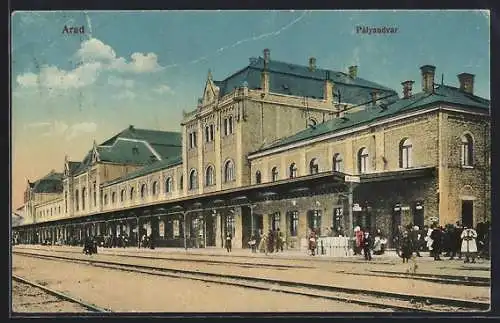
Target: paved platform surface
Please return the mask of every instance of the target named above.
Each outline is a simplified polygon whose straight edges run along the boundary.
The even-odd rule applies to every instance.
[[[130,247],[126,248],[98,248],[98,254],[145,256],[159,258],[192,259],[226,261],[251,263],[258,262],[262,264],[306,265],[341,271],[363,273],[381,271],[404,274],[414,272],[424,275],[444,275],[452,277],[491,278],[491,261],[480,259],[475,263],[465,263],[459,259],[451,260],[442,256],[443,261],[436,261],[426,252],[421,253],[422,257],[416,257],[408,263],[403,264],[401,259],[395,252],[390,250],[383,255],[373,257],[372,261],[366,261],[363,256],[334,257],[322,256],[310,256],[303,251],[289,250],[282,252],[265,255],[264,253],[253,253],[247,249],[234,249],[229,253],[225,249],[217,248],[184,249],[180,248],[162,248],[150,249]],[[68,246],[17,245],[13,249],[15,250],[30,249],[82,252],[82,247]]]

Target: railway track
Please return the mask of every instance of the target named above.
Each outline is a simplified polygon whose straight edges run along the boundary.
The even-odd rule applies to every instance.
[[[444,312],[484,311],[489,309],[490,304],[486,302],[427,296],[404,294],[370,290],[363,290],[336,286],[305,283],[238,275],[221,274],[173,268],[158,267],[86,258],[79,258],[14,251],[17,255],[43,259],[76,263],[98,267],[137,273],[194,280],[243,287],[320,298],[351,303],[400,312]]]
[[[453,285],[476,286],[480,286],[487,287],[491,285],[491,280],[487,277],[470,277],[433,274],[402,273],[380,270],[372,270],[358,273],[341,270],[329,270],[329,272],[340,273],[352,275],[380,277],[397,278],[402,278]],[[275,269],[306,268],[310,269],[318,267],[312,266],[294,265],[272,264],[257,262],[246,262],[213,260],[189,258],[189,262],[212,264],[226,264],[249,268],[271,268]],[[186,258],[164,257],[158,257],[158,255],[117,254],[107,253],[102,253],[107,256],[116,257],[127,257],[141,259],[156,259],[168,261],[185,262]],[[59,253],[81,254],[81,251],[73,250],[50,250],[50,252]],[[23,248],[23,250],[42,251],[48,251],[34,248]]]
[[[49,303],[51,308],[58,309],[66,307],[68,303],[74,306],[69,306],[76,310],[76,312],[101,313],[111,312],[111,311],[86,302],[64,293],[63,293],[29,280],[25,278],[12,274],[12,280],[22,285],[29,286],[30,289],[35,289],[36,292],[27,294],[27,296],[34,297],[43,298],[43,300],[39,300],[33,303],[27,304],[19,304],[22,305],[37,305],[41,307],[45,307],[45,311],[54,312],[58,312],[57,310],[51,311],[46,308]],[[81,307],[81,311],[77,310]],[[25,294],[20,296],[26,296]]]

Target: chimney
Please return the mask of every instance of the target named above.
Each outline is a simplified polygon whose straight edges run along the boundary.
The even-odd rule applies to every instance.
[[[326,71],[325,81],[324,88],[324,100],[328,103],[332,103],[333,101],[333,95],[334,85],[333,81],[330,78],[330,72],[328,71]]]
[[[250,57],[249,60],[250,65],[254,65],[257,61],[257,58],[254,57]]]
[[[270,57],[270,50],[267,48],[263,50],[264,62],[265,66],[267,67],[268,63],[269,65]]]
[[[408,80],[401,83],[403,86],[403,98],[406,99],[410,98],[412,95],[412,86],[414,82],[415,81]]]
[[[265,93],[269,93],[269,71],[268,73],[266,69],[261,73],[261,82],[260,86],[261,90]]]
[[[473,89],[474,87],[474,79],[475,75],[473,74],[466,73],[462,73],[458,75],[458,77],[460,86],[460,90],[470,94],[474,93]]]
[[[133,131],[134,129],[134,125],[129,125],[129,130]]]
[[[316,69],[316,58],[312,57],[310,57],[309,60],[309,70],[311,71],[315,71]]]
[[[356,66],[349,66],[348,71],[349,76],[352,78],[356,78],[357,76],[358,67]]]
[[[432,93],[434,90],[434,84],[435,66],[429,65],[425,65],[420,67],[422,76],[422,91],[429,93]]]
[[[376,103],[379,97],[379,95],[378,91],[375,90],[370,93],[371,95],[371,99],[372,105],[376,105]]]

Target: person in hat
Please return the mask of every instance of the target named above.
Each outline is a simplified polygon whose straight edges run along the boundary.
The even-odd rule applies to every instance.
[[[371,261],[372,259],[371,251],[373,244],[373,240],[368,230],[365,230],[364,235],[362,242],[362,246],[365,260]]]
[[[412,240],[409,235],[407,231],[404,231],[403,234],[401,244],[401,256],[403,260],[403,263],[408,263],[408,261],[411,257],[413,253],[414,248],[412,242]]]
[[[417,257],[421,257],[420,252],[420,230],[419,226],[415,225],[416,226],[413,226],[411,231],[409,235],[410,237],[412,248],[413,248],[412,253],[415,252]]]

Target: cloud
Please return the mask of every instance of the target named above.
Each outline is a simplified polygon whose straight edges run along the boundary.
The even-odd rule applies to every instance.
[[[47,127],[53,124],[49,122],[36,122],[34,123],[28,124],[24,126],[25,129],[30,128],[36,128]]]
[[[95,38],[91,38],[82,42],[79,48],[75,54],[77,58],[84,62],[101,61],[108,62],[112,61],[116,59],[116,54],[112,47]]]
[[[41,135],[44,136],[57,136],[64,135],[69,128],[69,127],[66,123],[59,121],[55,121],[50,125],[48,130]]]
[[[99,75],[102,65],[98,62],[91,63],[86,63],[75,68],[75,69],[68,71],[62,70],[54,66],[45,65],[40,67],[38,75],[30,72],[17,76],[17,83],[23,87],[42,87],[50,90],[63,89],[61,90],[83,87],[94,83]]]
[[[130,100],[135,98],[136,96],[137,95],[133,92],[129,90],[125,90],[125,91],[119,93],[113,96],[116,99],[121,99]]]
[[[141,53],[134,53],[131,55],[132,61],[127,63],[123,57],[118,58],[112,61],[109,67],[110,69],[125,72],[142,73],[155,72],[161,70],[162,68],[158,63],[158,58],[156,54],[152,53],[143,54]]]
[[[172,93],[173,95],[174,91],[168,86],[169,85],[163,84],[153,89],[154,92],[161,94],[168,93]]]
[[[136,52],[131,55],[131,61],[128,62],[124,57],[118,57],[112,47],[95,38],[92,38],[82,42],[80,49],[76,52],[75,56],[83,62],[99,62],[103,63],[105,68],[125,72],[142,73],[153,72],[161,70],[162,68],[158,63],[158,56],[154,53],[149,53],[145,54]]]
[[[37,86],[45,89],[54,90],[63,90],[84,87],[95,83],[100,73],[105,70],[135,73],[147,73],[154,72],[164,69],[159,65],[157,55],[153,53],[132,53],[130,62],[122,57],[118,57],[112,47],[95,38],[91,38],[82,42],[79,48],[73,56],[80,62],[77,67],[71,70],[66,70],[60,69],[56,66],[51,66],[45,65],[40,68],[38,73],[28,72],[17,76],[16,81],[22,87],[33,87]],[[131,83],[124,83],[125,86]]]
[[[52,122],[38,122],[29,124],[25,126],[25,128],[42,129],[41,136],[47,137],[58,136],[65,136],[67,141],[73,139],[79,135],[85,133],[94,133],[97,129],[97,124],[93,122],[86,122],[76,123],[70,126],[66,122],[56,120]]]
[[[86,133],[91,133],[96,132],[97,128],[97,124],[93,122],[81,122],[83,123],[78,123],[73,125],[69,128],[69,132],[67,138],[67,140],[71,140],[79,135]]]
[[[125,79],[114,76],[109,76],[108,79],[108,84],[111,85],[118,87],[121,87],[130,88],[134,87],[135,82],[131,79]]]

